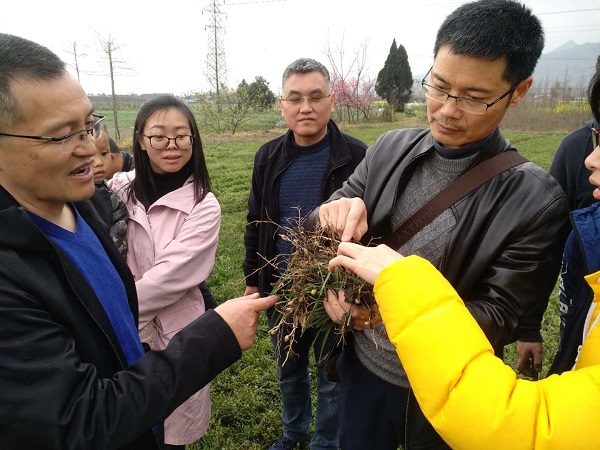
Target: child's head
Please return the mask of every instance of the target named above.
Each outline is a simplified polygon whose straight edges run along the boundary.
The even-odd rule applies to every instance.
[[[94,174],[94,182],[97,184],[102,182],[106,178],[108,170],[110,166],[110,158],[109,139],[106,132],[102,132],[98,137],[94,139],[96,150],[92,167]]]

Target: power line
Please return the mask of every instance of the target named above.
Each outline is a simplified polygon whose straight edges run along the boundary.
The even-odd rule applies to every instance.
[[[536,15],[548,15],[557,14],[570,13],[583,12],[596,11],[600,11],[600,8],[589,8],[591,9],[572,10],[556,11],[552,12],[536,13]]]
[[[272,3],[285,2],[289,0],[258,0],[256,1],[247,2],[239,3],[228,3],[227,6],[233,6],[248,5],[253,4]]]

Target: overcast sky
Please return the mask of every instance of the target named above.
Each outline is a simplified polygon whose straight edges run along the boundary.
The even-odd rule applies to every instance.
[[[77,41],[78,51],[88,55],[80,58],[81,82],[87,93],[110,93],[107,64],[101,62],[97,35],[111,36],[120,47],[118,58],[131,70],[117,74],[116,93],[173,93],[178,95],[208,89],[206,63],[210,0],[181,0],[161,1],[103,0],[97,3],[67,0],[44,2],[18,0],[4,3],[0,17],[0,31],[19,35],[47,46],[58,54],[68,63],[75,63],[69,51]],[[328,41],[333,49],[343,44],[347,54],[353,54],[362,43],[368,42],[368,72],[374,79],[382,67],[394,38],[406,48],[413,74],[422,74],[431,66],[433,45],[437,29],[445,17],[465,1],[431,0],[220,0],[222,35],[225,47],[228,85],[235,88],[243,78],[250,82],[257,76],[263,76],[277,95],[280,91],[281,73],[288,63],[299,57],[311,57],[329,65],[324,54]],[[600,2],[596,0],[525,0],[542,21],[546,34],[545,54],[570,40],[578,44],[600,42]]]

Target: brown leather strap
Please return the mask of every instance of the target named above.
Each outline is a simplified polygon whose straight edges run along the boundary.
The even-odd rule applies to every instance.
[[[389,238],[384,240],[385,244],[396,250],[411,239],[415,234],[431,222],[444,211],[486,182],[503,172],[511,168],[529,161],[514,150],[510,150],[499,154],[483,162],[464,173],[446,187],[418,210],[399,227],[395,230]]]

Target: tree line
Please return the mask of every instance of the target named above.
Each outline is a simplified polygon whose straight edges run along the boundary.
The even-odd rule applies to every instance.
[[[324,53],[329,61],[331,76],[331,86],[336,95],[336,107],[335,118],[341,122],[358,123],[372,120],[374,102],[379,95],[387,104],[376,109],[381,113],[379,119],[393,120],[393,112],[403,112],[406,104],[410,99],[413,82],[412,75],[406,51],[402,45],[397,45],[394,39],[388,56],[376,79],[371,78],[367,72],[367,41],[362,42],[357,50],[349,51],[344,47],[343,38],[341,43],[333,46],[329,42]],[[235,88],[231,88],[221,83],[218,92],[191,92],[186,98],[193,108],[197,109],[205,127],[217,133],[228,132],[235,133],[252,112],[263,112],[275,106],[276,97],[270,88],[268,82],[261,76],[256,76],[253,82],[248,83],[245,79]],[[120,135],[118,115],[119,103],[124,98],[116,94],[116,77],[130,69],[120,57],[120,45],[114,38],[97,35],[101,56],[101,64],[106,66],[111,88],[106,108],[112,111],[114,126],[114,138],[119,139]],[[80,58],[87,56],[79,51],[75,41],[68,52],[72,57],[74,62],[73,66],[79,80],[80,74]],[[128,101],[135,104],[141,99],[130,99],[128,95]]]

